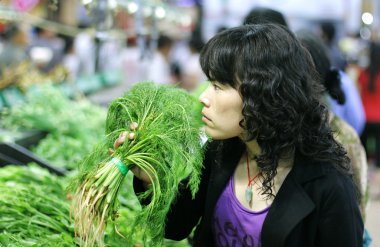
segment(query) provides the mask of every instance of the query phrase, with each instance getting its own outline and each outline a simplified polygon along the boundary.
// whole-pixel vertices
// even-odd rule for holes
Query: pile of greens
[[[72,184],[74,195],[71,212],[74,217],[76,234],[81,238],[82,244],[92,246],[96,243],[100,246],[104,245],[104,232],[109,218],[116,220],[118,205],[117,197],[126,173],[131,166],[137,166],[142,170],[150,174],[151,185],[146,192],[138,195],[140,200],[150,199],[150,203],[142,207],[133,220],[132,230],[127,233],[126,239],[132,239],[136,231],[143,233],[143,243],[147,246],[162,246],[166,215],[171,204],[175,200],[178,190],[178,185],[183,178],[189,176],[189,185],[194,195],[198,188],[203,157],[203,152],[200,141],[199,134],[200,125],[198,120],[199,116],[195,114],[194,109],[197,100],[184,91],[171,86],[159,86],[147,82],[137,84],[124,96],[113,101],[109,108],[106,123],[106,137],[82,163],[79,174]],[[134,137],[132,141],[127,141],[110,156],[108,150],[123,131],[130,131],[130,123],[138,123],[138,129],[131,128]]]
[[[39,246],[50,246],[65,247],[78,246],[80,242],[75,237],[73,224],[69,216],[70,198],[64,190],[70,178],[64,177],[58,177],[51,174],[46,170],[34,164],[29,164],[29,166],[24,166],[8,165],[0,169],[0,246],[14,247]],[[105,241],[106,245],[111,247],[128,246],[135,246],[135,244],[142,244],[143,231],[136,229],[132,232],[132,228],[128,222],[131,222],[141,208],[140,204],[132,191],[132,174],[128,174],[125,179],[126,184],[121,190],[118,196],[121,206],[119,211],[119,215],[114,226],[110,224],[107,228],[105,236]],[[164,246],[187,247],[189,246],[186,241],[176,242],[165,241]],[[126,239],[127,234],[134,237],[130,239]]]
[[[0,170],[0,246],[60,246],[64,247],[75,246],[74,229],[70,219],[69,212],[70,203],[66,200],[65,185],[65,181],[61,178],[51,175],[48,171],[34,165],[28,167],[8,165]]]
[[[70,99],[59,90],[52,85],[46,85],[36,86],[26,94],[26,101],[7,110],[2,113],[1,123],[1,127],[11,130],[41,130],[49,133],[46,138],[40,141],[39,145],[32,150],[37,155],[49,161],[56,166],[72,169],[76,168],[79,161],[93,149],[93,145],[103,136],[106,116],[106,110],[83,99],[76,101]]]

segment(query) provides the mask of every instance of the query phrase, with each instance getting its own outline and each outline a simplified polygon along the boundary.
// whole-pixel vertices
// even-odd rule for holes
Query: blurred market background
[[[380,38],[380,0],[372,0],[177,0],[0,0],[0,246],[50,246],[73,246],[75,242],[71,220],[68,212],[70,197],[65,191],[68,179],[75,173],[78,163],[103,136],[107,107],[112,100],[120,96],[136,82],[150,80],[162,84],[173,84],[195,94],[201,92],[205,79],[198,63],[199,53],[204,43],[221,30],[240,25],[250,10],[256,7],[268,7],[283,13],[292,31],[308,29],[324,39],[331,55],[333,65],[347,73],[361,98],[365,89],[360,86],[359,79],[360,73],[371,65],[370,47],[379,46]],[[365,225],[372,238],[371,247],[380,247],[380,133],[379,128],[367,134],[363,144],[367,153],[368,164],[369,200]],[[140,206],[132,195],[130,186],[125,186],[120,196],[121,208],[117,223],[118,231],[111,227],[107,229],[106,240],[107,246],[123,246],[122,234],[130,231],[128,223]],[[164,246],[190,246],[188,239],[180,242],[166,241]],[[380,103],[380,86],[373,95],[373,100]],[[140,246],[142,233],[136,233],[135,246]],[[130,176],[125,183],[131,185]],[[358,135],[362,137],[362,130],[358,130]],[[376,124],[380,127],[380,119]]]

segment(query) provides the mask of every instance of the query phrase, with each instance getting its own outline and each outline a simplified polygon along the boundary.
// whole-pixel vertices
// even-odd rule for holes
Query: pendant
[[[249,186],[248,185],[245,191],[245,199],[248,204],[249,204],[251,203],[253,194],[252,190],[253,189]]]

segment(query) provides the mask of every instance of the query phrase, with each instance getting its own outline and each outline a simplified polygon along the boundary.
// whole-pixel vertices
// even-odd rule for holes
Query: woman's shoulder
[[[329,165],[325,167],[324,168],[324,174],[323,183],[325,183],[327,187],[342,188],[344,187],[353,185],[353,182],[352,175],[349,171],[341,170],[335,166],[333,165]]]
[[[328,198],[346,201],[347,200],[356,200],[357,194],[352,175],[348,172],[341,170],[336,166],[330,162],[320,162],[315,166],[320,166],[321,174],[317,179],[312,180],[304,185],[305,190],[316,196],[315,192],[319,195],[318,197]]]
[[[352,177],[350,173],[337,165],[332,162],[334,161],[314,161],[310,159],[304,157],[302,158],[297,158],[294,168],[294,175],[295,179],[306,186],[315,186],[319,188],[325,188],[327,189],[333,187],[338,184],[346,186],[350,184],[352,180]]]

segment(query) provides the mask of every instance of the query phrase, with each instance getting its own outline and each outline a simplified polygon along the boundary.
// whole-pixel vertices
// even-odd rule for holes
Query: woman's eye
[[[213,84],[214,90],[220,90],[221,89],[220,86],[216,85],[218,84]]]

